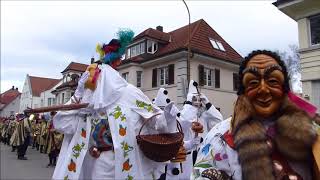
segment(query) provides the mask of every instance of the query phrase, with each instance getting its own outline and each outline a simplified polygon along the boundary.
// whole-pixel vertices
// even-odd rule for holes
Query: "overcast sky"
[[[47,1],[43,2],[1,1],[1,92],[8,90],[12,85],[16,86],[21,90],[27,74],[35,76],[54,78],[61,78],[61,71],[72,61],[84,63],[89,63],[92,56],[98,57],[94,50],[97,43],[108,43],[115,35],[119,28],[130,28],[137,34],[150,27],[154,28],[158,25],[163,26],[165,32],[171,31],[187,24],[188,20],[187,12],[182,1],[98,1],[94,2],[88,1]],[[298,44],[298,34],[297,23],[273,6],[271,1],[187,1],[191,14],[191,23],[202,18],[217,32],[238,52],[243,56],[255,49],[287,50],[289,44]]]

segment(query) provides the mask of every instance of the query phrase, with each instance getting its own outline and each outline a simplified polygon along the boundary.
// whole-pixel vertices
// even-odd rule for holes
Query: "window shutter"
[[[157,68],[153,69],[152,78],[152,87],[157,87],[157,69],[155,69]]]
[[[220,69],[215,69],[215,88],[220,88]]]
[[[237,73],[233,73],[233,90],[236,91],[238,90],[239,86],[239,77]]]
[[[203,65],[199,65],[198,67],[199,73],[199,86],[203,86],[204,84],[204,66]]]
[[[171,85],[169,84],[174,84],[174,64],[170,64],[168,67],[169,79],[168,84]]]

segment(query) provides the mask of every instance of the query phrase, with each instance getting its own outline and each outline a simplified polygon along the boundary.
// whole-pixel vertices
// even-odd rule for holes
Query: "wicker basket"
[[[145,156],[154,161],[159,162],[164,162],[170,160],[176,156],[181,145],[182,145],[184,136],[182,130],[181,125],[178,120],[177,122],[177,126],[178,132],[172,133],[153,134],[151,135],[140,135],[142,129],[148,120],[143,123],[143,124],[139,132],[139,135],[136,136],[138,145]]]

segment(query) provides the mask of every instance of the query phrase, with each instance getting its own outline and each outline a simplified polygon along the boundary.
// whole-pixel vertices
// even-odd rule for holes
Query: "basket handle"
[[[177,120],[177,128],[180,133],[183,133],[181,124],[180,123],[177,119],[176,122]],[[139,136],[140,134],[142,130],[142,129],[145,125],[151,118],[147,119],[146,119],[142,125],[139,131]]]
[[[155,114],[151,117],[145,120],[142,125],[139,131],[139,136],[140,134],[142,129],[146,123],[148,121],[155,116],[159,115],[162,113],[157,113]]]
[[[177,128],[180,133],[183,133],[182,127],[179,121],[177,120],[176,119],[177,123]]]

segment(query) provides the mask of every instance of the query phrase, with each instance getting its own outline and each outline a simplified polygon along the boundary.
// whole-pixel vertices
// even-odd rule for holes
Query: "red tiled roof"
[[[84,72],[86,69],[88,65],[86,64],[79,63],[73,62],[72,62],[65,68],[67,69],[65,69],[60,73],[63,73],[69,70],[79,71],[80,72]]]
[[[77,89],[76,88],[78,84],[78,82],[76,81],[70,81],[66,82],[62,84],[57,87],[56,87],[55,91],[57,91],[63,88],[68,88],[68,87],[73,89]]]
[[[9,90],[8,90],[1,94],[0,99],[0,104],[3,104],[0,109],[2,109],[7,105],[9,104],[19,96],[22,94],[16,89],[11,89]]]
[[[170,38],[170,34],[168,33],[163,32],[155,29],[149,28],[147,29],[136,36],[134,37],[133,41],[139,40],[140,38],[144,37],[148,37],[159,40],[167,42],[169,42]]]
[[[215,31],[202,19],[190,24],[190,43],[191,51],[220,59],[239,64],[242,59],[243,59],[241,55],[234,50],[221,36]],[[130,59],[127,59],[122,62],[124,64],[130,62],[144,62],[154,58],[162,56],[182,50],[187,50],[188,46],[188,25],[187,25],[175,30],[168,33],[164,33],[160,31],[152,29],[150,28],[137,35],[134,39],[136,41],[146,36],[151,37],[160,37],[155,33],[161,34],[166,36],[169,35],[170,42],[163,45],[165,46],[160,47],[158,51],[154,54],[148,58],[139,58],[135,57]],[[223,51],[213,48],[210,42],[209,38],[217,40],[221,42],[225,49],[225,51]]]
[[[48,90],[52,88],[61,81],[59,80],[61,79],[57,79],[45,78],[41,77],[29,76],[31,85],[32,93],[33,96],[37,96],[39,97],[41,92]]]

